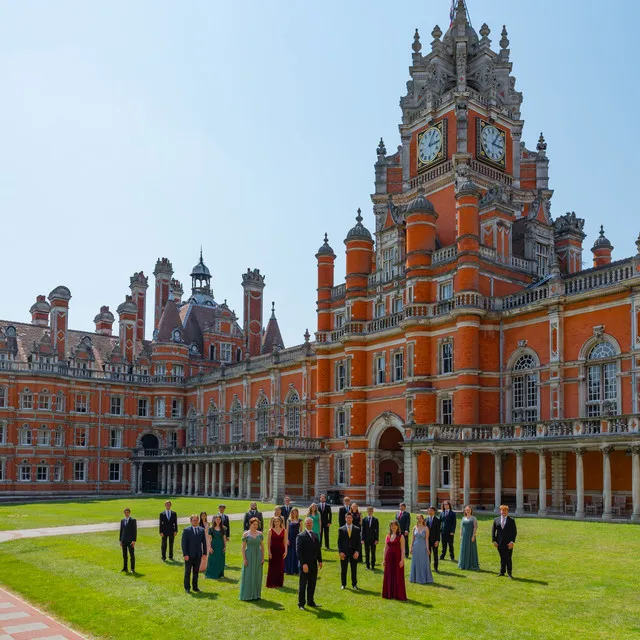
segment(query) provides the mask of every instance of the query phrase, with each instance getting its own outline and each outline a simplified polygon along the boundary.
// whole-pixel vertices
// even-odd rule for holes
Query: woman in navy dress
[[[290,513],[288,523],[288,532],[287,555],[285,559],[285,574],[292,575],[298,575],[299,571],[298,558],[296,548],[296,539],[300,531],[300,526],[299,513],[298,509],[294,507]]]

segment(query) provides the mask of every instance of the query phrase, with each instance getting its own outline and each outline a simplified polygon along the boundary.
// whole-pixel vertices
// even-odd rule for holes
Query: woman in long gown
[[[424,515],[418,514],[416,518],[416,525],[413,530],[413,534],[410,552],[412,556],[410,574],[410,583],[429,584],[434,582],[430,566],[429,555],[429,530],[425,523]]]
[[[320,514],[316,504],[312,503],[309,508],[309,511],[307,517],[310,517],[313,521],[313,525],[312,530],[316,535],[320,536],[321,525],[320,520]]]
[[[200,517],[199,526],[204,529],[207,548],[207,554],[203,556],[200,565],[199,572],[205,572],[207,567],[208,561],[208,557],[209,551],[211,547],[211,540],[208,534],[208,514],[204,511],[200,513],[199,519]]]
[[[287,555],[285,559],[285,563],[284,572],[289,575],[298,575],[299,572],[298,559],[296,548],[296,539],[300,531],[300,526],[299,513],[298,509],[294,507],[290,513],[288,524],[287,539]]]
[[[460,550],[459,555],[458,568],[464,570],[479,570],[479,564],[476,537],[478,526],[478,522],[473,513],[471,506],[467,505],[464,509],[464,514],[461,521],[460,534]]]
[[[383,560],[384,573],[383,582],[382,597],[388,599],[407,600],[405,584],[404,569],[404,564],[405,554],[404,550],[405,540],[401,534],[399,524],[397,520],[391,520],[389,527],[389,532],[385,540]]]
[[[271,521],[270,529],[267,535],[267,546],[269,562],[266,583],[266,588],[278,588],[283,586],[284,582],[284,565],[288,549],[287,542],[287,532],[284,527],[284,519],[280,516],[274,516]]]
[[[361,531],[362,527],[362,514],[359,510],[357,503],[351,503],[351,512],[353,520],[352,521],[352,526],[357,526]],[[358,558],[358,562],[363,562],[363,555],[364,554],[360,553]]]
[[[226,550],[227,540],[226,529],[222,523],[222,519],[220,514],[216,514],[212,520],[211,526],[208,531],[209,549],[207,566],[204,578],[213,579],[224,577],[224,571],[226,559]]]
[[[244,532],[242,538],[242,554],[243,564],[240,582],[240,600],[250,601],[261,598],[261,592],[263,572],[264,556],[264,549],[263,536],[258,529],[259,525],[259,521],[255,516],[249,520],[249,530]]]

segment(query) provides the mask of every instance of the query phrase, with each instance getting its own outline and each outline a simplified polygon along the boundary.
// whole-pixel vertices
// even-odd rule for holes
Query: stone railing
[[[397,266],[386,274],[383,270],[378,270],[368,275],[368,286],[374,286],[379,284],[403,280],[405,276],[406,270],[403,264],[402,266]]]
[[[414,426],[412,440],[418,441],[495,441],[549,440],[563,438],[579,438],[618,435],[640,434],[640,414],[599,418],[569,419],[522,424],[492,425],[456,425],[446,426],[442,425]]]
[[[617,264],[599,268],[576,274],[564,279],[565,289],[565,294],[578,294],[583,292],[605,287],[611,286],[638,276],[634,271],[631,259]]]
[[[531,271],[536,264],[532,261],[528,260],[515,256],[511,256],[510,262],[513,267],[527,271]]]
[[[409,184],[411,189],[412,189],[430,182],[438,178],[451,173],[453,168],[452,162],[449,160],[411,179]]]
[[[456,258],[457,254],[457,245],[452,245],[437,250],[433,252],[432,257],[432,264],[437,264],[447,262],[452,260]]]
[[[492,261],[496,260],[497,253],[495,248],[483,245],[480,245],[479,252],[480,256],[484,258]]]
[[[495,169],[472,158],[470,165],[471,170],[489,178],[492,183],[500,183],[508,185],[512,185],[513,178],[502,171]]]
[[[495,310],[506,310],[523,306],[539,302],[548,298],[550,293],[549,285],[544,285],[530,289],[526,289],[518,293],[505,296],[501,298],[493,298],[491,308]]]
[[[405,316],[404,311],[398,312],[389,316],[382,317],[371,321],[366,324],[366,332],[372,332],[383,331],[398,326]]]
[[[346,292],[346,283],[342,283],[342,284],[332,287],[330,294],[331,300],[339,299],[345,296]]]

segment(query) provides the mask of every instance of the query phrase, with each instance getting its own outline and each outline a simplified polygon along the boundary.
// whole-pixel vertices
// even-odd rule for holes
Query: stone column
[[[434,450],[430,450],[430,504],[437,508],[438,502],[438,498],[437,496],[439,471],[438,466],[438,453]]]
[[[252,493],[252,485],[251,487],[252,479],[252,465],[253,461],[249,459],[249,461],[245,463],[245,498],[250,500]]]
[[[640,446],[635,446],[631,448],[632,460],[632,501],[633,503],[631,520],[635,522],[640,522]]]
[[[260,461],[260,501],[265,501],[266,499],[267,484],[266,471],[266,461],[263,457]]]
[[[273,465],[273,473],[272,498],[276,504],[280,504],[283,502],[285,491],[285,461],[284,454],[280,453],[276,453],[274,456]]]
[[[562,510],[565,498],[565,487],[566,483],[565,479],[566,473],[566,456],[565,452],[552,452],[552,505],[555,510]]]
[[[188,494],[187,493],[187,464],[183,462],[182,467],[182,483],[181,492],[183,496]]]
[[[163,463],[160,464],[160,470],[159,468],[160,473],[159,488],[160,494],[162,494],[166,493],[165,489],[166,473],[166,465]]]
[[[130,468],[131,480],[130,478],[131,491],[132,495],[137,493],[137,471],[138,463],[132,462]]]
[[[547,485],[546,480],[546,455],[545,450],[541,449],[538,451],[539,459],[539,503],[538,514],[542,516],[546,516]]]
[[[231,464],[230,491],[231,498],[235,498],[236,480],[236,463],[232,460]]]
[[[463,465],[463,501],[464,503],[463,508],[470,504],[470,460],[472,453],[471,451],[463,451],[462,454],[464,462]]]
[[[498,450],[493,452],[494,458],[494,509],[495,513],[499,513],[499,508],[502,502],[502,452]]]
[[[217,488],[217,463],[212,461],[211,466],[211,495],[212,497],[217,495],[216,486]]]
[[[192,495],[193,495],[193,463],[189,463],[188,466],[188,472],[187,491],[187,495],[191,496]]]
[[[304,458],[303,463],[303,470],[302,487],[303,499],[307,501],[310,499],[309,496],[309,460]]]
[[[453,508],[455,509],[459,502],[459,458],[458,453],[454,452],[450,454],[450,490],[449,499]],[[414,475],[416,470],[416,466],[414,463]]]
[[[575,517],[579,519],[583,519],[585,515],[584,490],[584,476],[583,457],[584,449],[575,449],[576,463],[576,508]]]
[[[177,495],[178,465],[177,463],[173,463],[172,468],[173,466],[172,473],[172,487],[170,490],[173,496]]]
[[[204,462],[204,479],[203,496],[208,497],[209,495],[209,464],[208,462]]]
[[[197,462],[195,464],[194,487],[194,495],[199,495],[200,491],[200,472],[202,464],[203,463]]]
[[[413,450],[408,446],[404,446],[404,501],[409,511],[414,511],[415,502],[414,481],[414,461]]]
[[[520,450],[516,450],[515,454],[516,456],[516,514],[521,516],[524,512],[524,499],[523,466],[524,451]]]
[[[142,494],[142,475],[143,465],[138,463],[138,467],[137,472],[138,470],[137,479],[137,492],[138,494]]]
[[[327,493],[329,485],[330,475],[330,459],[328,455],[324,455],[315,459],[315,495],[318,496],[322,493]]]
[[[224,474],[224,462],[220,462],[218,465],[219,469],[218,484],[218,494],[221,498],[223,496]]]
[[[244,463],[239,461],[238,466],[238,498],[242,499],[243,495],[244,483]]]
[[[610,454],[613,450],[613,447],[608,446],[602,448],[603,462],[603,513],[602,518],[608,520],[612,518],[612,501],[611,478]]]

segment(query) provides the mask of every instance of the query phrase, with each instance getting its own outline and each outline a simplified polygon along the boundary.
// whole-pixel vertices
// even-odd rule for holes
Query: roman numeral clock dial
[[[446,130],[445,128],[446,122],[442,121],[430,127],[417,135],[417,170],[421,171],[442,161],[446,155]]]
[[[479,120],[478,141],[478,148],[477,152],[479,159],[486,161],[505,169],[506,143],[506,136],[504,132],[493,125]]]

